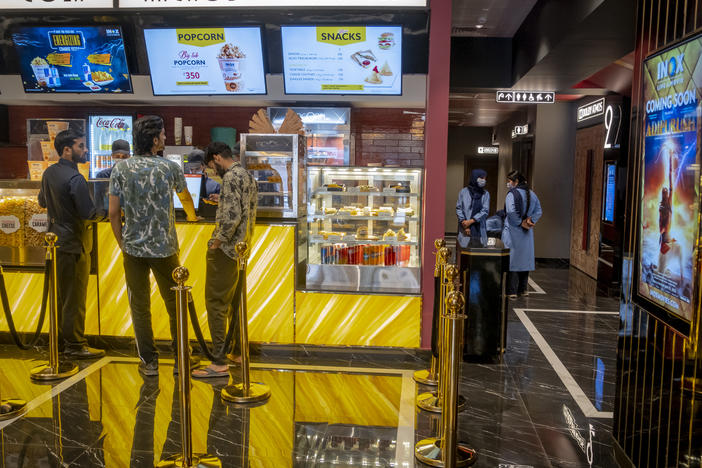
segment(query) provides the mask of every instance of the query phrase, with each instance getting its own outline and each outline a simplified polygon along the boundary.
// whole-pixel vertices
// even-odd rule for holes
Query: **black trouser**
[[[84,335],[86,311],[86,302],[90,263],[89,255],[84,252],[79,254],[57,251],[57,283],[58,302],[57,306],[59,322],[58,338],[59,348],[68,349],[79,349],[87,343]]]
[[[227,256],[220,248],[207,250],[207,262],[205,292],[205,298],[208,317],[208,323],[213,344],[215,355],[221,351],[225,340],[228,322],[238,330],[239,324],[239,296],[236,292],[239,280],[238,262]],[[233,351],[237,353],[239,349],[239,334],[235,330],[232,348],[224,350],[224,354]],[[225,356],[213,364],[222,365],[228,363]]]
[[[136,257],[123,253],[123,259],[127,289],[138,354],[143,362],[148,363],[158,358],[158,352],[155,346],[151,321],[150,292],[150,283],[149,272],[153,273],[168,313],[173,353],[177,352],[177,337],[176,304],[175,292],[170,289],[177,285],[172,277],[173,270],[179,266],[178,255],[162,258]]]
[[[507,294],[516,294],[521,295],[527,291],[528,283],[529,271],[522,271],[518,272],[510,271],[508,277]]]

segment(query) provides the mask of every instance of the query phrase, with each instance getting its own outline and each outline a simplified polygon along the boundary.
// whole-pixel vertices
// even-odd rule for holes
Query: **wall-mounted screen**
[[[604,222],[614,223],[614,218],[616,195],[616,163],[608,162],[605,166],[604,189],[602,219]]]
[[[189,191],[192,198],[195,210],[199,209],[200,195],[202,187],[202,183],[203,179],[201,174],[185,174],[185,178],[188,192]],[[183,209],[183,206],[178,196],[174,192],[173,196],[174,208],[177,209]]]
[[[14,30],[12,36],[13,43],[18,53],[22,80],[26,92],[109,93],[132,93],[132,86],[127,64],[121,28],[114,26],[91,26],[85,27],[44,26],[40,27],[21,27]]]
[[[266,85],[263,61],[263,53],[260,27],[232,27],[221,28],[144,29],[144,33],[154,95],[224,95],[247,94],[266,94]]]
[[[698,233],[698,219],[700,163],[698,132],[699,124],[698,109],[702,84],[702,40],[699,36],[648,58],[644,63],[643,82],[644,98],[643,105],[644,115],[641,193],[638,223],[637,280],[638,297],[648,302],[666,321],[685,333],[689,333],[689,323],[693,317],[696,290],[697,272],[695,246]]]
[[[285,94],[402,95],[402,26],[282,26],[282,36]]]

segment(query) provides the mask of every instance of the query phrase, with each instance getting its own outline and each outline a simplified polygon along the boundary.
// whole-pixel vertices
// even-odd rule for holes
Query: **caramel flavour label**
[[[38,232],[46,232],[48,229],[48,215],[45,213],[38,214],[34,214],[30,219],[29,223],[29,227]]]
[[[16,216],[12,215],[5,216],[0,216],[0,231],[6,234],[10,234],[14,233],[20,229],[20,221]]]
[[[317,42],[338,45],[342,46],[366,41],[366,27],[357,27],[336,26],[332,27],[316,27]]]
[[[176,29],[177,43],[199,47],[204,47],[225,42],[225,33],[223,28],[200,28],[196,29]]]

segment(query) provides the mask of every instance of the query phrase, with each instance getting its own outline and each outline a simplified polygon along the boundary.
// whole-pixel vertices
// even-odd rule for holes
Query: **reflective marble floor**
[[[545,292],[511,302],[508,330],[508,348],[502,364],[463,364],[460,391],[468,400],[467,408],[459,416],[460,439],[479,452],[477,467],[557,467],[616,466],[610,453],[617,315],[606,314],[617,310],[617,300],[597,296],[593,281],[572,269],[543,269],[533,274],[536,288]],[[218,394],[229,381],[192,382],[193,451],[218,455],[224,467],[329,467],[335,466],[416,467],[413,450],[415,441],[433,435],[439,419],[415,409],[415,395],[426,390],[412,381],[413,370],[426,367],[425,353],[412,351],[293,350],[262,348],[255,357],[252,378],[270,385],[273,396],[266,404],[248,409],[224,404]],[[53,387],[31,383],[27,373],[41,356],[36,352],[20,352],[8,345],[0,347],[0,391],[4,397],[20,397],[30,401],[30,410],[24,418],[0,424],[0,467],[147,467],[180,450],[179,406],[170,359],[162,359],[159,378],[141,378],[134,358],[117,352],[99,361],[81,365],[81,373]],[[239,380],[235,368],[231,378]],[[589,443],[593,450],[588,463]]]

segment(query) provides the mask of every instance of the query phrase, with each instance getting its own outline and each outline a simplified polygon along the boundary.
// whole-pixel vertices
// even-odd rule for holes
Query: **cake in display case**
[[[307,230],[308,260],[305,290],[420,294],[420,254],[422,170],[418,169],[355,167],[309,167]]]
[[[257,216],[272,218],[297,218],[305,215],[306,205],[305,142],[304,136],[283,134],[241,134],[241,159],[243,167],[253,174],[258,186],[258,201]]]

